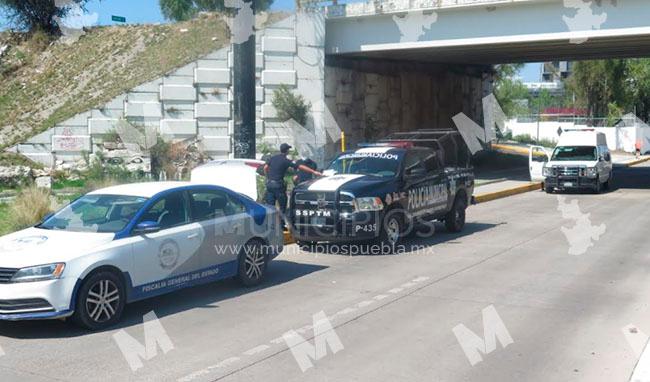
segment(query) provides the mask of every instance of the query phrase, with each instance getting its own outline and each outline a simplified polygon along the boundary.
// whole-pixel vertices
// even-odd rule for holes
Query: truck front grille
[[[558,175],[561,176],[576,177],[580,175],[581,175],[581,168],[579,167],[557,167],[556,170]]]

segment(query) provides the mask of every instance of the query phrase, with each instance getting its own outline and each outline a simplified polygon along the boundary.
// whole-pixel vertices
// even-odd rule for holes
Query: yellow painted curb
[[[503,198],[514,195],[536,190],[540,190],[542,187],[542,182],[537,182],[515,187],[509,189],[488,193],[476,195],[474,197],[474,203],[481,203],[498,199]]]
[[[625,166],[628,167],[634,166],[638,164],[643,163],[650,160],[650,157],[645,157],[647,158],[643,158],[629,162],[625,163]]]
[[[284,231],[284,245],[293,244],[295,241],[293,237],[290,232],[291,231]]]

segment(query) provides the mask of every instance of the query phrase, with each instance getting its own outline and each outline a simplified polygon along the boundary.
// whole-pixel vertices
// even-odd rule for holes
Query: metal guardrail
[[[431,10],[467,6],[490,5],[490,4],[497,5],[501,4],[540,1],[538,0],[375,0],[377,1],[356,2],[352,2],[344,4],[333,4],[322,7],[326,15],[330,18],[339,18],[363,16],[409,11],[412,10]]]

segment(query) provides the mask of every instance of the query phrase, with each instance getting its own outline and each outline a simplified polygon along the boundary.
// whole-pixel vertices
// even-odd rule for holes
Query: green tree
[[[523,114],[527,112],[521,101],[528,99],[528,90],[516,76],[522,68],[524,64],[502,64],[494,66],[494,93],[503,111],[508,117],[512,117],[518,114]]]
[[[60,28],[55,18],[64,18],[70,10],[70,5],[78,4],[83,7],[89,0],[71,0],[68,6],[57,7],[54,0],[0,0],[0,12],[6,16],[10,24],[17,28],[30,31],[41,30],[49,34],[56,35],[61,33]]]
[[[183,21],[188,20],[194,17],[200,12],[223,12],[228,10],[223,0],[159,0],[159,4],[163,15],[166,19],[176,21]],[[255,11],[263,11],[268,9],[274,1],[272,0],[254,0]]]
[[[635,110],[628,110],[630,111],[634,111],[638,117],[646,121],[650,121],[650,59],[634,59],[628,61],[629,69],[629,78],[626,84],[629,86],[631,94],[631,107]]]
[[[614,59],[616,60],[600,60],[576,62],[573,67],[573,73],[567,82],[567,88],[575,93],[578,105],[587,108],[589,117],[603,117],[608,115],[610,111],[610,104],[616,105],[617,108],[627,109],[633,101],[634,95],[628,81],[630,69],[628,60]]]

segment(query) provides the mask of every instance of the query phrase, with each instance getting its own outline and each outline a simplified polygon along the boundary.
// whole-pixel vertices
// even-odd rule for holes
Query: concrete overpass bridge
[[[296,14],[257,32],[256,79],[257,141],[275,146],[284,141],[293,142],[306,155],[325,163],[338,149],[341,130],[345,133],[350,146],[395,132],[424,128],[455,128],[454,117],[462,113],[481,127],[493,125],[495,120],[485,113],[485,98],[493,92],[493,63],[650,56],[650,1],[641,0],[378,0],[373,2],[332,5]],[[11,149],[49,166],[80,159],[83,153],[105,150],[104,139],[124,119],[166,139],[195,141],[204,153],[213,158],[227,158],[233,154],[232,125],[232,63],[230,47],[226,47],[118,96],[110,102],[61,122]],[[280,119],[272,101],[275,91],[284,84],[311,104],[306,126],[297,126]],[[183,111],[171,115],[170,108]]]
[[[370,2],[327,6],[326,53],[333,56],[358,57],[443,63],[482,64],[611,58],[650,56],[650,3],[645,0],[385,0]]]

